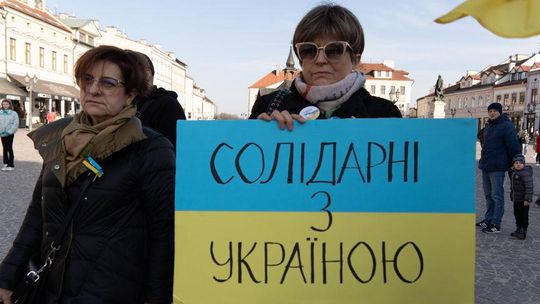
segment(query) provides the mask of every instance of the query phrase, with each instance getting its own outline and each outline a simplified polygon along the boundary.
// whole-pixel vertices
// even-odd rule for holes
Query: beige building
[[[538,83],[540,79],[538,69],[540,65],[540,54],[526,55],[515,54],[511,56],[506,60],[496,65],[490,65],[479,71],[468,71],[460,80],[444,89],[445,112],[447,117],[472,117],[477,119],[479,129],[487,122],[487,106],[494,101],[503,104],[503,111],[507,113],[517,128],[527,128],[531,134],[533,129],[537,129],[539,123],[535,122],[537,99],[537,93]],[[429,110],[434,98],[432,93],[417,99],[418,117],[433,117]]]
[[[0,76],[0,96],[12,100],[21,118],[21,125],[27,125],[30,120],[34,123],[44,122],[44,111],[54,109],[62,115],[76,111],[76,103],[79,95],[73,81],[73,42],[71,29],[54,16],[44,9],[45,3],[39,0],[29,0],[25,1],[5,0],[0,3],[0,12],[3,24],[2,38],[3,47],[0,47]]]
[[[192,119],[213,119],[217,109],[215,105],[206,95],[204,89],[194,86],[194,80],[188,81],[187,65],[177,58],[174,53],[162,50],[160,45],[150,44],[143,40],[137,41],[132,40],[113,26],[101,31],[97,20],[80,19],[63,14],[55,16],[46,10],[44,0],[5,0],[0,2],[0,13],[2,25],[0,43],[0,98],[7,98],[13,101],[15,107],[21,118],[21,126],[28,126],[31,114],[33,124],[43,123],[46,111],[54,110],[58,112],[60,117],[73,114],[80,110],[78,86],[74,83],[73,68],[76,61],[85,51],[102,44],[108,44],[145,53],[150,57],[155,67],[155,85],[174,91],[179,95],[179,100],[186,111],[186,115]],[[187,101],[191,103],[187,110]]]
[[[414,81],[408,77],[409,73],[403,70],[399,70],[395,68],[395,64],[393,60],[384,60],[383,63],[362,63],[356,68],[363,72],[366,76],[365,88],[371,95],[387,99],[395,103],[404,117],[409,115],[411,97],[412,85]]]

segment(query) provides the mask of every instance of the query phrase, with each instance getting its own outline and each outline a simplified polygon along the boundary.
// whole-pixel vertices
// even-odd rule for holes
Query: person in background
[[[538,130],[536,130],[534,136],[534,142],[533,147],[535,151],[536,155],[535,158],[535,162],[536,166],[540,166],[540,131]]]
[[[522,154],[525,155],[526,155],[527,151],[527,147],[529,140],[528,132],[524,129],[522,129],[518,132],[518,136],[519,142],[522,146]]]
[[[3,166],[0,170],[3,171],[14,171],[14,157],[13,146],[14,136],[18,128],[19,123],[19,119],[18,114],[14,111],[13,106],[11,101],[7,99],[3,99],[1,102],[0,115],[0,134],[3,150]]]
[[[155,72],[152,62],[148,56],[143,53],[127,50],[125,50],[137,56],[139,63],[145,71],[146,79],[151,89],[147,95],[139,97],[137,104],[137,115],[143,125],[154,129],[164,135],[176,148],[176,125],[178,120],[185,120],[186,118],[183,108],[178,100],[178,96],[175,92],[166,90],[163,88],[159,88],[153,84]]]
[[[493,103],[488,106],[488,114],[489,118],[483,132],[483,142],[479,164],[479,168],[482,172],[483,189],[486,201],[486,211],[483,220],[479,221],[476,226],[482,228],[482,232],[489,233],[497,233],[501,232],[501,223],[504,212],[504,186],[505,173],[511,168],[513,155],[521,154],[521,147],[519,143],[516,130],[508,116],[502,113],[502,105],[499,103]]]
[[[333,4],[323,4],[313,8],[302,19],[297,26],[293,38],[294,51],[300,62],[302,72],[294,79],[290,93],[284,94],[280,91],[259,97],[255,102],[251,112],[250,119],[259,119],[267,121],[276,120],[280,128],[292,130],[294,120],[303,123],[306,119],[361,118],[401,117],[401,112],[393,103],[385,99],[372,96],[363,88],[366,79],[364,75],[356,69],[364,49],[364,35],[363,30],[358,20],[352,12],[341,6]]]
[[[55,121],[57,118],[57,113],[55,109],[56,108],[52,108],[52,110],[47,113],[47,118],[46,116],[47,122],[47,123],[51,123]]]
[[[171,304],[172,298],[174,243],[174,197],[175,155],[171,143],[162,135],[148,128],[143,128],[136,114],[135,98],[148,90],[145,72],[139,68],[136,57],[123,50],[112,46],[101,45],[86,52],[77,60],[74,75],[80,90],[81,111],[73,117],[64,118],[42,127],[29,134],[43,159],[43,166],[22,225],[7,255],[0,265],[0,302],[9,303],[12,291],[25,274],[26,265],[33,253],[40,253],[43,261],[51,253],[54,259],[39,303],[154,303]],[[60,229],[69,207],[78,202],[78,207],[62,241],[53,248],[51,243]]]
[[[533,176],[532,167],[528,166],[525,166],[525,156],[521,154],[513,156],[513,166],[510,172],[511,184],[510,198],[513,202],[513,208],[516,225],[516,231],[512,232],[511,236],[515,237],[520,240],[524,240],[526,238],[529,221],[528,222],[529,207],[532,201],[533,193]]]

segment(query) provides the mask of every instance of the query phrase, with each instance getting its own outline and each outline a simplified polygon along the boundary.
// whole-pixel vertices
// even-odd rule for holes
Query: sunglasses
[[[98,88],[103,91],[109,91],[122,86],[125,84],[123,82],[111,77],[104,77],[97,79],[96,80],[93,76],[86,74],[81,77],[81,87],[85,89],[91,88],[90,87],[94,84],[92,83],[97,82]]]
[[[331,62],[335,62],[340,60],[346,52],[348,47],[352,52],[353,50],[349,43],[344,41],[334,41],[328,43],[324,46],[320,47],[316,44],[312,42],[300,42],[295,45],[299,59],[302,61],[310,61],[315,60],[318,56],[320,50],[323,50],[323,53],[326,59]]]

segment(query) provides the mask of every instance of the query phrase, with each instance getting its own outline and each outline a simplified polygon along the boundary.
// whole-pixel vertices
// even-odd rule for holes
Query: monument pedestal
[[[441,100],[437,99],[434,102],[433,107],[434,105],[433,112],[433,118],[445,118],[445,102]]]

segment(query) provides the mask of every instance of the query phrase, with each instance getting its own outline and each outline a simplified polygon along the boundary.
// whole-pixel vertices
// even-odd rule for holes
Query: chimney
[[[509,73],[515,66],[515,62],[512,57],[514,56],[509,56],[509,60],[508,71]],[[517,55],[516,56],[517,58]]]

